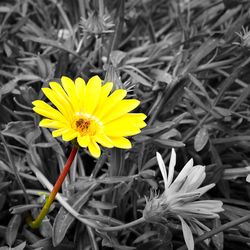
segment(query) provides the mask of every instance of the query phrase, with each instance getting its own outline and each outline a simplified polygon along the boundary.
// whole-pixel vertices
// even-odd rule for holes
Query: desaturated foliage
[[[0,211],[0,250],[9,249],[95,249],[148,249],[152,250],[175,249],[249,249],[250,221],[250,187],[248,182],[250,178],[250,125],[250,84],[250,39],[249,29],[250,19],[250,2],[243,0],[116,0],[71,0],[0,0]],[[33,111],[35,99],[45,104],[60,106],[59,111],[65,110],[65,121],[68,112],[75,112],[79,101],[84,104],[91,102],[102,103],[98,106],[100,114],[108,105],[99,101],[92,88],[87,98],[83,93],[71,98],[70,104],[51,102],[42,90],[60,86],[62,75],[74,79],[83,79],[87,81],[98,74],[98,89],[105,88],[113,83],[111,93],[127,94],[126,98],[141,101],[129,110],[142,115],[137,119],[123,120],[107,129],[107,135],[117,135],[116,128],[123,130],[119,142],[125,149],[117,148],[102,137],[98,147],[87,149],[86,141],[81,141],[84,147],[79,148],[70,170],[56,198],[39,228],[33,230],[26,222],[27,215],[37,216],[64,166],[72,148],[71,140],[79,135],[65,134],[66,142],[60,135],[53,137],[48,121],[44,127],[38,126],[43,118]],[[92,135],[96,130],[89,127],[88,123],[95,125],[97,120],[78,119],[75,131]],[[114,105],[104,120],[119,114],[122,107]],[[172,148],[176,151],[177,157],[171,156]],[[74,114],[68,113],[69,119],[74,119]],[[45,115],[40,114],[50,119],[52,114]]]

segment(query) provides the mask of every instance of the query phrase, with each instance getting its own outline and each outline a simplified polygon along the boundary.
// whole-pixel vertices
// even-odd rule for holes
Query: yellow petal
[[[64,90],[60,84],[56,82],[50,82],[49,84],[51,88],[52,89],[56,92],[61,94],[60,95],[64,97],[65,100],[68,100],[68,96],[66,94]]]
[[[88,135],[84,136],[80,136],[80,134],[77,139],[78,143],[81,147],[87,147],[88,146],[90,141],[90,137]]]
[[[70,141],[77,137],[78,133],[79,132],[77,132],[72,129],[70,129],[70,130],[62,134],[62,139],[65,141]]]
[[[107,98],[111,91],[113,87],[113,83],[111,82],[107,82],[106,84],[101,87],[101,91],[99,99],[98,104],[93,113],[96,114],[94,113],[99,113],[100,111],[101,110],[102,110],[105,103],[107,99]]]
[[[73,109],[72,103],[71,105],[69,98],[62,87],[61,84],[60,84],[56,82],[50,82],[49,84],[52,90],[57,94],[58,98],[58,99],[65,108],[67,108],[71,113]]]
[[[95,137],[95,139],[97,142],[105,147],[110,148],[114,147],[113,146],[112,140],[108,139],[110,138],[108,137],[104,134],[99,133],[99,135],[98,133]]]
[[[126,90],[121,89],[117,89],[119,90],[114,91],[106,100],[102,107],[100,107],[95,113],[94,111],[94,115],[100,119],[101,119],[107,114],[110,112],[113,112],[112,108],[113,109],[126,95]]]
[[[144,121],[147,117],[144,113],[129,113],[128,115],[137,119],[140,120]]]
[[[52,131],[52,136],[55,137],[61,136],[62,134],[67,132],[69,130],[66,128],[62,128]]]
[[[104,132],[107,136],[120,137],[127,136],[131,136],[140,133],[140,130],[137,126],[136,128],[136,124],[132,124],[127,122],[127,119],[126,119],[122,117],[122,118],[115,120],[109,123],[104,126]]]
[[[86,93],[85,100],[86,98],[85,104],[85,108],[84,112],[90,114],[92,114],[98,103],[101,91],[101,86],[102,80],[97,76],[93,76],[95,77],[90,78],[87,84],[86,89]]]
[[[80,110],[78,111],[83,112],[84,112],[84,107],[86,91],[86,86],[85,82],[82,78],[78,77],[75,81],[75,85],[76,93],[78,98],[79,106]]]
[[[92,139],[91,139],[89,144],[88,147],[90,154],[96,158],[99,158],[101,153],[101,151],[99,145]]]
[[[57,129],[62,128],[68,125],[66,125],[66,124],[56,120],[46,119],[42,119],[39,124],[40,127],[52,128],[56,128]]]
[[[64,89],[66,92],[73,107],[75,112],[79,112],[79,105],[78,98],[77,98],[75,85],[72,79],[68,78],[70,77],[63,76],[62,78],[61,76],[61,81]]]
[[[122,100],[113,108],[111,112],[109,112],[106,116],[102,118],[102,121],[103,123],[107,123],[120,117],[134,109],[140,104],[140,101],[139,101],[135,99],[131,99],[127,100]]]
[[[65,117],[57,110],[51,107],[51,106],[44,102],[39,100],[33,102],[33,105],[36,105],[33,109],[35,112],[45,117],[49,118],[53,120],[57,120],[59,121],[66,122]],[[39,101],[39,105],[38,103]]]
[[[145,120],[147,116],[145,114],[141,113],[129,113],[122,116],[122,118],[126,120],[127,123],[139,128],[143,128],[147,125],[144,121],[144,118]]]
[[[62,95],[61,97],[59,92],[56,92],[49,88],[42,88],[42,90],[47,98],[53,103],[62,114],[66,117],[71,116],[72,112],[72,109],[70,105],[67,101]]]
[[[130,149],[132,147],[131,143],[127,138],[121,137],[113,137],[109,138],[111,139],[114,146],[119,148],[126,149]]]
[[[101,93],[99,101],[101,105],[103,102],[105,102],[106,99],[110,93],[113,88],[113,83],[111,82],[107,82],[102,86],[101,91]]]

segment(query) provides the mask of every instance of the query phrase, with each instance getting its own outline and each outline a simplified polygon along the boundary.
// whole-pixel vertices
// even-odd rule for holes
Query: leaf
[[[220,41],[218,40],[220,39],[208,39],[206,42],[202,43],[200,47],[194,52],[187,65],[183,68],[182,72],[180,72],[180,75],[184,75],[194,70],[197,66],[200,61],[214,50],[218,45]]]
[[[183,218],[180,216],[177,217],[180,219],[182,227],[183,234],[185,242],[187,246],[188,250],[194,250],[194,241],[192,233],[190,228]]]
[[[88,206],[94,208],[106,210],[110,210],[116,208],[117,206],[113,204],[107,202],[103,202],[95,200],[91,200],[88,202]]]
[[[32,41],[41,44],[43,44],[57,48],[61,50],[69,53],[82,60],[90,61],[89,60],[89,59],[85,57],[79,55],[74,51],[70,49],[69,49],[65,46],[59,42],[51,39],[40,37],[33,36],[29,35],[28,37],[28,35],[24,37],[24,41]]]
[[[25,241],[23,242],[17,246],[11,249],[12,250],[23,250],[26,246],[26,242]]]
[[[7,43],[4,43],[3,45],[5,53],[6,53],[7,57],[10,57],[12,53],[12,51],[10,47]]]
[[[171,121],[170,122],[158,123],[157,124],[153,126],[147,127],[144,129],[143,130],[141,134],[146,135],[155,134],[163,130],[169,129],[175,125],[175,123]]]
[[[147,249],[154,250],[173,250],[173,247],[171,242],[166,242],[161,239],[155,239],[153,240],[149,240],[148,242],[140,244],[141,245],[138,245],[136,249],[139,250],[143,250]]]
[[[133,244],[139,243],[144,241],[148,241],[149,238],[153,236],[158,235],[158,232],[156,231],[148,231],[144,233],[138,237],[134,240]]]
[[[176,148],[181,147],[185,147],[185,144],[183,142],[169,139],[167,140],[155,139],[154,142],[155,142],[161,146],[165,147],[166,146]]]
[[[240,167],[234,168],[229,168],[224,170],[223,175],[223,179],[228,180],[232,180],[236,179],[240,177],[247,177],[247,179],[250,174],[250,167],[248,166],[246,167],[238,168]]]
[[[42,128],[43,135],[45,136],[46,140],[50,143],[52,143],[51,146],[55,151],[57,153],[62,156],[64,156],[64,150],[63,150],[61,145],[60,144],[56,139],[51,136],[51,134],[48,129],[44,128]]]
[[[181,138],[181,135],[179,131],[175,129],[170,129],[170,130],[166,132],[161,135],[160,135],[159,139],[166,140],[170,139],[168,138],[176,137]]]
[[[6,125],[5,129],[1,132],[5,135],[8,135],[14,137],[16,135],[20,135],[24,133],[33,129],[34,127],[34,123],[31,121],[17,121],[15,122],[10,122]]]
[[[228,117],[232,115],[232,112],[228,109],[220,107],[216,106],[218,107],[214,107],[215,112],[216,111],[221,115],[225,117]]]
[[[112,148],[111,151],[111,155],[109,169],[109,174],[111,177],[119,175],[119,169],[124,169],[125,158],[125,154],[124,150],[117,148]]]
[[[104,238],[102,241],[102,247],[106,247],[119,250],[133,250],[137,249],[135,247],[131,247],[124,245],[120,245],[115,238],[111,237],[113,238],[109,237],[111,238]]]
[[[6,13],[11,12],[11,8],[8,6],[1,6],[0,9],[0,13]]]
[[[33,101],[37,99],[38,99],[38,95],[32,87],[22,86],[20,88],[20,92],[22,93],[20,93],[22,97],[25,101],[27,104],[31,104],[32,102]]]
[[[31,121],[17,121],[13,122],[9,122],[6,126],[4,130],[2,132],[3,135],[12,137],[13,138],[20,142],[21,144],[25,145],[27,144],[26,140],[27,139],[23,137],[22,134],[26,134],[28,132],[33,130],[34,128],[34,123]]]
[[[142,135],[142,132],[141,134],[134,136],[133,137],[134,140],[139,143],[142,143],[151,139],[151,137],[150,136],[146,136]]]
[[[231,221],[237,220],[238,219],[247,214],[244,211],[244,209],[241,209],[237,207],[229,206],[227,205],[225,208],[225,212],[224,210],[223,215],[229,219]],[[250,223],[248,222],[244,222],[238,225],[237,224],[237,228],[243,233],[247,235],[249,235],[250,233]],[[248,212],[247,215],[249,212],[248,210]]]
[[[202,109],[207,112],[213,115],[215,117],[213,118],[219,119],[222,117],[217,113],[213,111],[210,105],[208,105],[206,106],[202,100],[193,92],[187,88],[186,87],[184,88],[187,95],[192,102],[193,102]]]
[[[121,62],[126,56],[127,54],[125,52],[118,50],[114,50],[116,51],[112,51],[110,55],[110,59],[114,67],[118,67],[118,66]]]
[[[129,59],[126,61],[126,64],[137,64],[145,62],[150,58],[147,57],[133,57]]]
[[[141,83],[143,85],[151,88],[152,86],[152,84],[146,79],[142,76],[140,75],[136,72],[130,69],[123,69],[125,72],[131,76],[133,84],[134,83]]]
[[[209,96],[206,90],[201,82],[191,74],[188,74],[189,79],[195,84],[193,85],[196,85],[201,91],[206,98],[210,105],[212,105],[212,101]]]
[[[27,204],[25,205],[17,205],[9,208],[10,213],[14,214],[18,214],[31,210],[33,208],[38,208],[42,207],[38,204]]]
[[[0,192],[4,191],[5,189],[11,185],[12,181],[7,181],[9,182],[4,182],[0,183]]]
[[[219,233],[212,236],[212,241],[217,250],[223,250],[224,248],[224,236],[223,231]],[[213,229],[218,228],[221,226],[221,222],[220,219],[216,219],[214,220],[213,221]]]
[[[156,181],[153,179],[145,179],[146,182],[150,185],[152,189],[157,190],[158,189],[158,185]]]
[[[3,96],[13,91],[15,88],[17,84],[17,80],[15,79],[13,80],[12,80],[6,83],[2,86],[0,88],[0,99],[1,101],[1,96]]]
[[[10,248],[6,246],[2,246],[4,247],[0,247],[0,250],[10,250]]]
[[[52,249],[50,248],[51,246],[51,239],[49,238],[46,238],[39,240],[31,245],[29,246],[33,248],[31,249],[39,249],[37,248],[46,249]]]
[[[163,70],[155,69],[152,70],[155,75],[155,79],[158,81],[167,83],[167,84],[171,83],[173,79],[172,75]]]
[[[148,169],[146,170],[142,170],[144,171],[139,172],[139,176],[145,179],[148,179],[156,176],[156,174],[154,170]]]
[[[39,228],[39,231],[41,235],[45,238],[51,238],[52,236],[52,227],[50,222],[47,216],[43,219],[43,220]]]
[[[72,215],[67,212],[63,207],[61,207],[56,217],[53,225],[52,238],[53,246],[55,246],[59,245],[64,238],[70,226],[73,222],[75,219]],[[78,195],[72,198],[69,202],[76,211],[79,211],[81,208],[88,200],[97,186],[97,184],[94,184],[84,193],[80,196]]]
[[[6,195],[1,193],[0,194],[0,211],[1,211],[5,204],[6,199]]]
[[[195,137],[194,142],[194,147],[196,151],[197,152],[201,151],[206,145],[209,139],[209,135],[207,129],[204,127],[202,127],[198,132]]]
[[[10,220],[8,224],[5,236],[6,243],[11,247],[14,243],[16,239],[18,230],[21,224],[22,219],[21,215],[15,214]]]

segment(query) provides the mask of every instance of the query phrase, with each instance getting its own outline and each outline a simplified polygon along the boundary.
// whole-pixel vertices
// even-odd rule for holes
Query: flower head
[[[115,32],[114,31],[112,28],[114,27],[110,14],[106,14],[102,16],[98,15],[98,13],[96,12],[94,12],[90,14],[88,19],[86,19],[82,17],[81,19],[80,26],[84,34],[85,33],[86,33],[98,35],[103,34]]]
[[[175,163],[176,165],[176,154],[173,148],[172,150],[168,172],[168,176],[164,162],[160,154],[157,152],[157,159],[164,181],[165,191],[160,196],[158,195],[150,199],[147,203],[143,212],[144,218],[149,221],[155,222],[159,222],[163,220],[167,221],[168,219],[175,218],[181,221],[184,237],[189,249],[193,249],[192,239],[190,245],[190,238],[192,234],[189,226],[199,234],[205,230],[209,230],[206,226],[196,219],[206,219],[217,218],[220,216],[216,213],[223,211],[221,201],[213,200],[205,200],[197,201],[204,193],[215,186],[215,184],[211,184],[200,188],[200,186],[204,180],[206,175],[204,166],[199,165],[193,166],[193,159],[190,159],[173,182]]]
[[[146,115],[142,113],[129,113],[141,103],[135,99],[124,99],[126,95],[126,90],[119,89],[110,94],[113,87],[113,83],[109,82],[103,85],[101,79],[97,76],[90,78],[86,85],[83,79],[79,77],[74,81],[67,77],[63,76],[60,84],[56,82],[49,82],[50,88],[41,88],[45,95],[52,103],[56,107],[53,107],[41,100],[37,100],[33,102],[35,112],[45,117],[40,123],[39,126],[55,129],[52,133],[53,137],[62,136],[63,141],[70,141],[76,139],[78,143],[81,147],[87,147],[94,157],[99,157],[101,152],[98,143],[108,148],[116,147],[126,149],[131,148],[131,142],[125,137],[134,135],[140,133],[140,129],[146,126],[145,120]]]
[[[234,44],[240,45],[241,46],[249,50],[250,48],[250,30],[249,32],[248,28],[246,28],[242,27],[242,32],[238,32],[240,33],[236,32],[236,33],[240,38],[241,39],[241,43],[235,42]]]

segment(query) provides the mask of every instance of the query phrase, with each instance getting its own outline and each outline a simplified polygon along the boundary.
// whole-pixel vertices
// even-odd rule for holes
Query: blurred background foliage
[[[0,164],[0,249],[176,249],[184,244],[179,223],[171,227],[147,224],[118,232],[98,232],[75,220],[57,202],[40,229],[35,231],[28,228],[23,219],[25,211],[40,207],[48,190],[32,171],[35,167],[53,184],[70,151],[70,145],[51,137],[49,130],[38,127],[39,117],[33,113],[31,101],[44,98],[40,90],[52,80],[59,80],[64,75],[74,78],[81,76],[86,80],[97,73],[105,81],[113,81],[117,88],[126,88],[129,94],[141,100],[141,111],[148,115],[147,126],[140,135],[134,136],[132,149],[128,151],[118,150],[105,151],[100,159],[94,161],[85,150],[81,150],[62,189],[62,193],[74,209],[85,216],[107,224],[115,225],[132,221],[140,217],[145,204],[144,196],[149,196],[150,189],[162,189],[161,178],[154,154],[159,151],[168,163],[172,146],[177,150],[177,171],[192,156],[196,164],[206,165],[206,183],[216,182],[217,186],[209,194],[209,198],[223,200],[225,211],[221,215],[222,224],[234,220],[249,213],[250,186],[246,182],[246,177],[249,173],[250,141],[249,125],[250,113],[249,85],[250,37],[248,30],[250,17],[248,1],[216,0],[117,0],[78,0],[73,1],[59,0],[1,0],[0,5],[0,121],[1,131]],[[196,249],[234,249],[239,246],[243,249],[249,249],[250,223],[245,222],[213,237],[209,245],[202,243]],[[219,227],[221,221],[216,219],[210,227]]]

